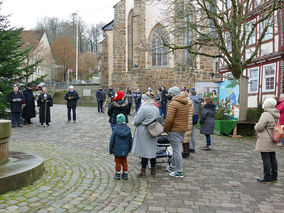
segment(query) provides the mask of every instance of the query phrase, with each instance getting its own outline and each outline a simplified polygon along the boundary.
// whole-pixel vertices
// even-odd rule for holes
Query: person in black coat
[[[19,91],[17,86],[14,86],[13,91],[8,96],[8,102],[10,102],[10,107],[12,115],[12,127],[15,128],[17,123],[18,127],[22,127],[21,121],[22,105],[23,104],[25,100],[24,95],[20,92]]]
[[[112,86],[110,86],[107,91],[107,95],[111,98],[111,102],[115,96],[115,92]]]
[[[132,92],[130,88],[128,87],[127,86],[125,93],[125,97],[124,98],[128,101],[130,108],[130,113],[131,111],[133,101],[132,100]]]
[[[48,127],[50,122],[51,122],[50,109],[53,105],[52,96],[46,93],[46,89],[47,88],[43,87],[42,92],[39,96],[37,101],[37,105],[39,108],[39,119],[41,126],[45,122]]]
[[[133,92],[133,96],[135,101],[136,108],[136,112],[137,112],[141,104],[142,98],[142,92],[141,94],[140,89],[136,89],[138,90],[134,93]]]
[[[116,96],[111,103],[108,109],[108,114],[110,118],[109,120],[111,128],[113,129],[114,128],[116,123],[116,119],[117,115],[121,113],[125,116],[126,120],[126,123],[128,123],[128,116],[130,113],[130,107],[128,101],[123,99],[124,95],[124,93],[120,91],[117,91]]]
[[[29,83],[27,87],[23,92],[23,96],[24,94],[25,101],[23,105],[23,112],[24,124],[32,124],[31,119],[32,118],[36,117],[35,106],[35,97],[32,91],[32,85],[30,84]]]
[[[200,130],[200,134],[205,134],[206,138],[207,145],[204,148],[203,146],[203,150],[208,151],[212,150],[211,149],[211,137],[210,135],[214,133],[215,116],[216,112],[216,104],[214,103],[212,98],[206,97],[205,100],[206,104],[205,104],[201,114],[200,123],[201,127]]]
[[[160,88],[162,89],[161,96],[161,103],[162,113],[164,117],[165,119],[167,115],[167,107],[168,93],[165,87],[163,86]]]
[[[98,104],[98,113],[104,113],[103,108],[103,102],[104,102],[106,98],[105,93],[102,87],[103,86],[99,86],[99,90],[96,91],[96,97]]]
[[[77,92],[74,90],[74,86],[71,85],[69,88],[69,90],[65,95],[64,99],[67,100],[67,110],[68,122],[72,121],[71,120],[71,111],[72,109],[73,117],[73,122],[76,122],[76,112],[77,102],[79,99],[80,98]]]

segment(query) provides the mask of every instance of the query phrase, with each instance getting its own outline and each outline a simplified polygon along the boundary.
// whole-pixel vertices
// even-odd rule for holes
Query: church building
[[[162,44],[173,44],[188,45],[192,39],[197,39],[190,29],[186,32],[178,33],[178,24],[170,23],[169,17],[174,16],[175,10],[169,10],[169,6],[164,1],[126,0],[122,0],[114,6],[114,20],[103,27],[106,37],[102,43],[102,70],[101,81],[104,87],[112,86],[123,90],[128,86],[133,89],[140,88],[143,93],[149,86],[155,90],[162,85],[168,88],[175,85],[180,87],[187,86],[194,87],[195,82],[207,82],[220,81],[216,77],[215,73],[218,69],[218,60],[202,56],[196,56],[193,61],[186,50],[179,50],[173,51]],[[195,12],[193,5],[185,5],[193,8]],[[194,14],[189,18],[195,18]]]

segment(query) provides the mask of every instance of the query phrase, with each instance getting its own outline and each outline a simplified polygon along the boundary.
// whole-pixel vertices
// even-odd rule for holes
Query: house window
[[[274,91],[275,87],[275,80],[276,68],[276,64],[271,64],[263,66],[264,69],[263,70],[264,74],[263,72],[263,79],[264,91]]]
[[[228,8],[229,10],[232,6],[232,1],[231,0],[227,0],[226,3],[227,10]]]
[[[227,72],[222,75],[223,79],[223,81],[233,80],[234,78],[231,72]]]
[[[262,33],[264,28],[265,28],[266,25],[267,27],[267,23],[269,24],[268,28],[263,39],[263,41],[268,40],[273,38],[273,23],[272,19],[267,19],[263,21],[260,28],[260,37]]]
[[[232,43],[230,35],[227,31],[225,34],[225,44],[228,52],[231,52],[232,50]]]
[[[262,3],[263,5],[263,0],[255,0],[254,2],[254,6],[255,8],[261,5]]]
[[[37,67],[36,70],[36,74],[39,75],[41,74],[41,71],[39,67]]]
[[[258,79],[259,75],[259,68],[252,68],[248,70],[249,84],[249,93],[256,93],[258,91],[259,77]]]
[[[167,66],[167,58],[168,48],[163,44],[167,42],[166,40],[164,31],[159,27],[155,30],[155,31],[153,35],[152,42],[152,66]]]
[[[192,16],[193,15],[189,14],[185,17],[184,22],[185,20],[185,29],[184,42],[184,46],[188,46],[191,50],[191,46],[193,38],[193,33],[190,25],[192,20]],[[191,55],[186,48],[184,51],[184,59],[185,65],[192,65],[192,59]]]
[[[257,29],[254,29],[254,31],[251,35],[249,39],[249,40],[248,44],[250,45],[255,44],[256,39],[256,35],[255,30]],[[247,23],[246,27],[247,35],[252,31],[253,27],[253,26],[255,23],[255,21],[253,21],[248,23]]]

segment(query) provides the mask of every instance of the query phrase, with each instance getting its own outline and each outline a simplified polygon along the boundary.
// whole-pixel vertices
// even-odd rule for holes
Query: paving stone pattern
[[[46,171],[42,177],[32,185],[19,190],[0,195],[0,212],[119,212],[198,212],[202,213],[209,212],[223,213],[230,212],[275,212],[284,213],[284,148],[280,148],[277,154],[279,166],[279,182],[272,185],[257,184],[256,179],[262,176],[262,165],[259,153],[254,152],[255,138],[237,139],[232,139],[228,137],[213,136],[213,151],[207,152],[198,149],[206,144],[204,136],[197,134],[197,152],[183,162],[185,179],[177,179],[169,177],[165,169],[166,164],[157,164],[157,178],[137,179],[136,174],[139,169],[139,160],[131,155],[128,159],[129,169],[129,180],[123,180],[117,181],[113,179],[114,171],[114,158],[108,154],[108,145],[111,132],[108,122],[108,117],[104,114],[98,114],[96,108],[82,107],[77,108],[78,123],[67,123],[66,106],[56,104],[52,109],[52,121],[50,126],[45,128],[38,124],[38,118],[32,119],[35,124],[13,129],[10,141],[10,150],[28,152],[38,154],[44,158]]]

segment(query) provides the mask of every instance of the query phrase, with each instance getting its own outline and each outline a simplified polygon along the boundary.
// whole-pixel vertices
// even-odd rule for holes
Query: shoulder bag
[[[154,121],[147,125],[145,125],[146,127],[146,129],[148,133],[151,137],[157,137],[162,133],[164,132],[164,129],[160,122],[159,122],[155,119]]]
[[[265,128],[271,139],[273,143],[280,143],[284,137],[284,132],[281,126],[278,121],[278,120],[273,119],[275,120],[275,124],[272,131],[272,133],[271,135],[266,127]]]

